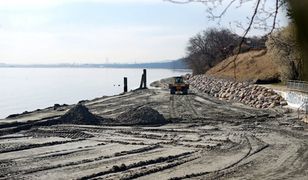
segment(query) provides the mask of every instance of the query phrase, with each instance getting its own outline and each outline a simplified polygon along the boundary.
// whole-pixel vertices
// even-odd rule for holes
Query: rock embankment
[[[197,75],[188,77],[188,81],[193,88],[201,92],[203,92],[223,100],[238,102],[257,108],[273,108],[277,106],[284,106],[288,103],[278,94],[271,89],[264,87],[252,84],[245,82],[237,82],[229,80],[221,79],[204,75]]]

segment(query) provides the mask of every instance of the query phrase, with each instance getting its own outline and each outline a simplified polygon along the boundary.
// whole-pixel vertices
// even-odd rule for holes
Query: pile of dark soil
[[[154,125],[165,124],[169,122],[157,111],[149,107],[139,107],[137,108],[131,109],[128,111],[123,113],[117,117],[116,122],[121,124],[132,125]]]
[[[108,119],[102,118],[93,114],[89,111],[87,107],[81,104],[78,104],[75,106],[62,116],[59,118],[42,119],[38,121],[30,122],[14,122],[9,124],[1,125],[0,126],[0,136],[6,135],[7,134],[16,133],[23,130],[28,130],[34,127],[45,126],[50,126],[60,124],[67,124],[88,125],[101,125],[104,123],[102,122],[107,123],[111,121],[112,120]]]
[[[70,124],[87,125],[98,125],[102,124],[103,119],[93,114],[89,111],[87,107],[81,104],[78,104],[75,106],[62,116],[61,116],[59,120],[61,124]]]

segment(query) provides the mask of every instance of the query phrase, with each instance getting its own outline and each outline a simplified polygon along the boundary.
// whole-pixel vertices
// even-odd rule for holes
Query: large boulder
[[[168,121],[157,111],[149,107],[139,107],[137,108],[131,109],[126,112],[123,113],[117,117],[116,122],[121,124],[130,125],[153,125],[166,124]]]

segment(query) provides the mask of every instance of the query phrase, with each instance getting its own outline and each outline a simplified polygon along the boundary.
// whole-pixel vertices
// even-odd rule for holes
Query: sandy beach
[[[203,93],[192,91],[187,95],[170,95],[167,89],[149,89],[134,91],[124,94],[84,101],[80,104],[86,107],[93,116],[104,119],[100,125],[82,125],[63,123],[52,123],[69,111],[75,105],[52,107],[0,120],[0,179],[306,179],[308,175],[308,126],[297,119],[295,113],[286,108],[258,109],[241,104],[223,101]],[[167,123],[142,125],[140,124],[124,125],[114,122],[121,114],[143,107],[147,107],[158,111],[165,119]]]

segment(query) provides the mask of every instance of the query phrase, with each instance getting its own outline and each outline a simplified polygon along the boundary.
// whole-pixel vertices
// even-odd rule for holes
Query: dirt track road
[[[162,90],[144,90],[111,97],[97,99],[86,103],[90,111],[100,116],[114,118],[130,108],[146,105],[156,109],[173,123],[158,127],[140,126],[136,127],[120,126],[94,126],[60,125],[36,127],[26,130],[0,136],[0,179],[136,179],[231,179],[308,179],[308,126],[301,124],[290,115],[275,111],[258,110],[238,104],[227,103],[202,94],[178,95],[169,95],[168,91]],[[51,116],[60,115],[66,112],[49,109],[41,112],[39,116],[33,112],[18,119],[37,120],[37,116],[45,119]],[[4,124],[10,121],[20,121],[16,119],[2,121],[1,132],[13,127]]]

